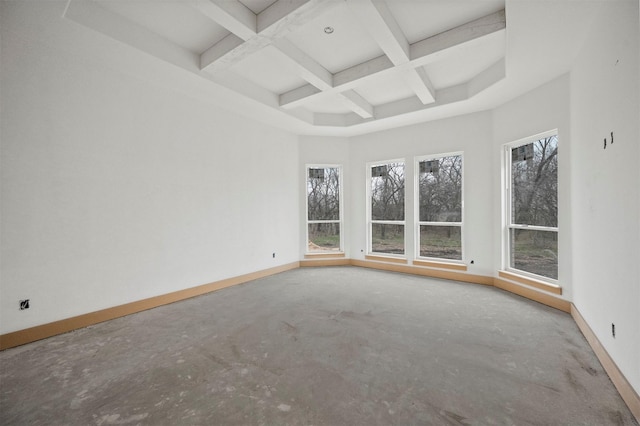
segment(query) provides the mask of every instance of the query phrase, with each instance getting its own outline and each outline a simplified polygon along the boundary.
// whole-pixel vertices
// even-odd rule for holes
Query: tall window
[[[463,206],[462,195],[463,191],[462,154],[447,154],[436,157],[422,157],[417,163],[418,218],[417,237],[419,257],[423,257],[454,260],[462,260],[462,212]]]
[[[405,217],[404,203],[405,199],[405,190],[404,162],[394,162],[380,163],[369,166],[369,176],[370,180],[369,193],[369,245],[368,252],[373,253],[404,255],[405,251],[404,237]]]
[[[507,203],[506,219],[506,263],[508,268],[555,280],[558,276],[558,193],[557,189],[558,173],[558,138],[555,132],[534,137],[526,141],[522,141],[507,145],[505,154],[507,175],[506,196]]]
[[[342,219],[341,202],[341,168],[337,166],[307,166],[307,253],[329,253],[342,251],[341,226]]]

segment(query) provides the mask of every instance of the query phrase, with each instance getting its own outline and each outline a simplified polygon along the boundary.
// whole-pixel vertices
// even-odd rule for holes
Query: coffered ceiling
[[[270,116],[286,118],[285,122],[302,124],[308,133],[322,133],[323,128],[338,133],[351,134],[402,125],[408,118],[456,105],[472,104],[474,99],[505,79],[507,74],[507,31],[510,27],[510,14],[505,12],[505,0],[177,0],[173,1],[141,0],[70,0],[63,17],[182,70],[186,74],[200,78],[203,85],[217,85],[232,90],[235,96],[270,111]]]

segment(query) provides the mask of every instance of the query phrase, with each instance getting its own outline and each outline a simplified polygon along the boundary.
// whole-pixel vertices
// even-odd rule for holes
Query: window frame
[[[433,261],[446,263],[465,264],[465,248],[464,239],[465,235],[464,222],[465,213],[464,192],[465,183],[464,162],[464,151],[456,151],[447,153],[418,156],[414,158],[414,217],[415,227],[414,231],[415,255],[415,260]],[[451,157],[460,155],[462,164],[461,171],[461,222],[443,222],[421,221],[420,218],[420,163],[424,161],[435,160],[446,157]],[[437,257],[420,256],[420,226],[458,226],[460,229],[461,259],[452,259]]]
[[[366,238],[367,245],[366,256],[385,257],[397,259],[407,259],[406,216],[406,201],[407,164],[404,158],[395,159],[370,162],[366,163],[366,221],[367,225]],[[372,168],[394,163],[402,163],[404,171],[404,204],[403,208],[404,212],[404,219],[401,221],[387,220],[372,220]],[[374,224],[403,225],[403,254],[378,252],[373,251],[373,240],[372,229]]]
[[[305,204],[305,255],[313,256],[322,255],[320,256],[334,255],[339,256],[344,254],[344,203],[344,189],[343,166],[340,164],[305,164],[304,194]],[[321,169],[325,169],[330,168],[334,168],[338,169],[338,182],[339,194],[338,201],[339,205],[338,210],[339,214],[339,218],[335,220],[309,220],[309,195],[308,191],[309,173],[309,169]],[[309,236],[309,225],[317,223],[337,223],[339,226],[339,249],[336,251],[309,251],[309,245],[310,241]]]
[[[527,278],[551,284],[553,286],[558,286],[560,273],[560,254],[559,250],[560,242],[559,213],[559,199],[557,217],[558,225],[554,227],[513,223],[512,176],[512,149],[530,143],[534,143],[542,139],[556,136],[558,148],[560,144],[560,136],[557,129],[553,129],[514,141],[508,143],[503,145],[502,153],[503,157],[502,162],[503,169],[502,174],[502,188],[503,212],[502,237],[502,270]],[[512,247],[511,246],[511,230],[518,229],[533,231],[555,232],[558,246],[557,261],[558,279],[553,278],[518,269],[511,266]],[[559,190],[559,181],[560,173],[558,173],[557,180],[558,192]],[[559,150],[558,152],[558,162],[559,160]]]

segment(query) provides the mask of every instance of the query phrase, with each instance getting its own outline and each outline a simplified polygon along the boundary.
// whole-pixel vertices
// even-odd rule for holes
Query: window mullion
[[[371,223],[378,224],[400,225],[405,225],[405,221],[400,221],[382,220],[372,220]]]
[[[420,225],[429,226],[456,226],[460,227],[462,226],[462,222],[435,222],[425,221],[421,221],[417,223]]]
[[[513,224],[509,225],[509,227],[513,229],[521,229],[537,231],[541,231],[558,232],[558,227],[549,227],[533,225]]]

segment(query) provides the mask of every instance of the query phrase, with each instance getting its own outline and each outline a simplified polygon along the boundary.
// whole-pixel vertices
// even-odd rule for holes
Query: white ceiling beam
[[[383,75],[385,71],[391,73],[395,71],[393,63],[390,60],[386,55],[383,55],[338,72],[334,74],[334,87],[341,87],[343,90],[355,87],[364,79],[374,75],[379,76]]]
[[[313,86],[321,91],[325,91],[333,87],[333,76],[329,71],[308,55],[286,39],[282,38],[273,41],[272,45],[282,52],[289,59],[294,63],[300,72],[300,76]],[[362,118],[372,118],[374,114],[373,106],[361,96],[353,90],[349,90],[338,94],[346,106]]]
[[[318,15],[340,3],[343,0],[278,0],[256,17],[257,27],[257,34],[247,39],[244,43],[230,48],[221,55],[202,55],[201,62],[201,69],[211,72],[216,72],[229,68],[251,54],[273,43],[274,40],[285,37],[289,34],[307,23]],[[227,0],[218,0],[224,3]]]
[[[434,62],[447,50],[455,48],[469,42],[506,29],[505,11],[503,10],[473,21],[410,45],[411,61],[401,67],[416,68]],[[383,55],[334,74],[333,82],[334,86],[326,92],[338,93],[351,89],[368,80],[397,70],[386,55]],[[317,98],[318,94],[309,94],[301,97],[302,91],[295,89],[280,96],[281,106],[285,108],[301,106]]]
[[[392,63],[386,55],[383,55],[355,66],[339,72],[333,75],[333,83],[334,89],[326,89],[328,91],[337,93],[352,89],[356,87],[361,79],[373,75],[380,75],[385,71],[392,72],[394,68]],[[319,92],[311,90],[312,85],[305,85],[280,95],[280,105],[286,109],[292,109],[303,105],[313,99],[315,99]],[[340,91],[334,88],[340,86]]]
[[[229,34],[221,40],[202,53],[200,56],[200,65],[201,69],[206,67],[206,66],[227,56],[227,59],[231,59],[228,53],[243,46],[244,40],[234,34]]]
[[[361,96],[353,90],[349,90],[339,94],[342,98],[346,105],[362,118],[370,118],[374,117],[374,107],[367,101]]]
[[[505,10],[500,11],[475,20],[441,33],[415,43],[410,46],[411,64],[415,67],[425,65],[436,60],[441,53],[449,49],[454,48],[468,42],[499,31],[506,29],[506,19]]]
[[[285,39],[277,39],[272,45],[279,50],[298,67],[301,77],[310,83],[317,90],[313,92],[325,91],[333,87],[333,75],[308,55],[291,43]],[[349,90],[338,94],[346,106],[361,117],[366,118],[371,118],[374,114],[373,106],[361,96],[352,90]]]
[[[347,0],[347,4],[380,47],[395,66],[401,66],[410,62],[410,45],[396,20],[384,1],[362,0]],[[435,102],[434,90],[424,69],[415,70],[411,69],[403,73],[404,80],[424,104]]]
[[[414,96],[380,105],[375,107],[375,114],[376,120],[367,120],[357,116],[353,113],[345,114],[315,114],[313,124],[317,126],[340,127],[344,128],[356,126],[370,122],[374,122],[379,124],[383,130],[384,126],[383,121],[392,120],[397,117],[407,114],[416,113],[438,107],[449,105],[469,99],[467,82],[462,84],[438,91],[438,102],[426,105],[422,104],[418,98]]]
[[[415,97],[411,97],[381,105],[375,107],[375,117],[377,122],[406,114],[414,113],[466,101],[501,81],[506,77],[505,59],[502,58],[467,82],[443,89],[437,91],[437,102],[428,105],[423,104]],[[358,121],[354,114],[314,114],[314,125],[347,127],[365,123],[366,121],[362,119]],[[333,115],[342,117],[329,117]]]
[[[409,62],[410,58],[410,47],[406,38],[399,25],[384,2],[368,0],[347,0],[347,4],[354,13],[356,17],[389,58],[396,65],[400,65]]]
[[[313,85],[308,84],[279,95],[279,102],[281,107],[286,106],[288,110],[296,107],[296,101],[302,99],[306,99],[311,96],[321,93],[321,91]]]
[[[273,45],[289,59],[291,60],[298,69],[301,77],[315,87],[321,90],[325,90],[330,89],[333,85],[333,75],[316,61],[300,49],[286,39],[282,38],[274,41]]]
[[[290,32],[294,31],[331,8],[343,2],[343,0],[277,0],[271,5],[257,16],[257,25],[258,33],[263,33],[268,30],[278,32],[283,36]]]
[[[257,31],[257,17],[254,13],[238,0],[201,0],[191,4],[195,8],[215,22],[223,27],[243,40],[247,40],[256,35]]]
[[[302,78],[309,82],[313,87],[321,91],[325,91],[333,87],[333,75],[312,58],[287,40],[285,39],[278,39],[273,42],[273,46],[280,50],[289,59],[296,65]],[[371,118],[374,114],[373,106],[361,96],[352,90],[349,90],[338,94],[346,106],[361,117],[366,118]]]
[[[435,102],[435,91],[431,82],[424,68],[420,67],[404,71],[403,76],[404,80],[415,93],[423,104],[427,104]]]
[[[324,91],[333,88],[333,75],[310,56],[283,37],[319,14],[331,2],[315,0],[298,1],[282,0],[276,2],[256,17],[252,12],[246,13],[247,8],[236,0],[209,0],[198,3],[198,9],[233,33],[210,48],[201,55],[201,65],[203,69],[218,64],[218,71],[240,60],[245,56],[270,44],[284,54],[298,69],[301,77],[317,89]],[[373,106],[354,91],[338,94],[347,106],[363,118],[373,117]],[[255,27],[260,30],[260,37],[256,37]],[[408,43],[405,51],[408,59]]]

